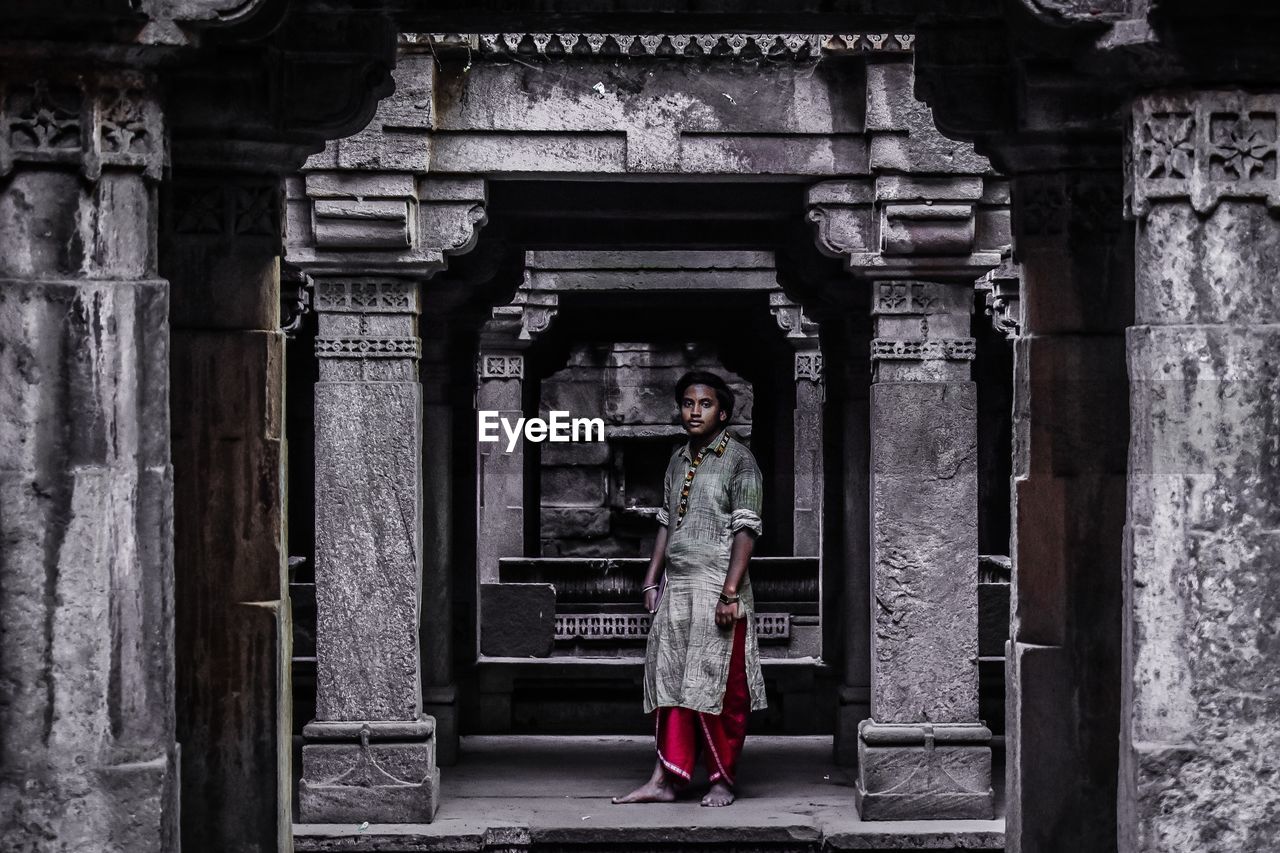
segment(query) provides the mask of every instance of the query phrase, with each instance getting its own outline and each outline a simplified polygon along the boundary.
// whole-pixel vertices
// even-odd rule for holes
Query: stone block
[[[528,583],[496,583],[481,585],[480,605],[481,611],[481,654],[494,657],[548,657],[554,644],[555,622],[555,589],[551,584]]]
[[[607,472],[603,469],[595,467],[555,467],[545,466],[541,472],[542,504],[548,507],[600,507],[606,504],[608,494]]]
[[[610,530],[611,511],[607,508],[554,508],[548,507],[541,510],[541,537],[546,538],[597,538],[607,536]]]
[[[610,444],[606,441],[582,442],[544,442],[541,446],[541,464],[545,466],[603,466],[608,464],[611,454]]]
[[[887,820],[992,819],[994,815],[994,797],[991,785],[990,730],[979,724],[884,724],[865,719],[859,726],[859,768],[854,797],[863,820]]]

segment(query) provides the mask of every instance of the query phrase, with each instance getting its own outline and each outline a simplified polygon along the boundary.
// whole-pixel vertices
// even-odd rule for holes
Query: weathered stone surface
[[[511,657],[545,657],[550,655],[554,641],[556,593],[554,587],[549,584],[527,583],[481,584],[481,653],[488,656]]]
[[[611,512],[608,508],[572,508],[544,507],[541,511],[541,528],[543,537],[566,538],[578,537],[587,538],[597,538],[607,536],[610,528]]]
[[[418,718],[421,703],[418,664],[418,592],[421,546],[419,462],[421,449],[420,388],[416,383],[320,383],[316,387],[316,484],[317,718],[324,720],[385,720]]]
[[[977,719],[977,576],[976,387],[971,383],[877,383],[872,390],[872,474],[874,634],[873,639],[873,718],[878,722],[969,722]]]
[[[177,771],[174,732],[172,620],[172,489],[168,429],[167,285],[164,281],[7,280],[0,281],[0,496],[0,536],[6,544],[0,552],[0,680],[5,686],[0,707],[0,788],[6,838],[42,850],[51,837],[70,847],[149,851],[169,850],[177,838]]]
[[[601,469],[573,466],[571,467],[544,467],[541,473],[541,492],[544,505],[556,507],[598,507],[606,504],[608,493],[607,472]]]
[[[1132,319],[1133,234],[1116,216],[1122,204],[1119,168],[1112,170],[1055,170],[1018,176],[1012,181],[1017,247],[1022,273],[1022,333],[1014,342],[1014,472],[1010,643],[1006,661],[1007,818],[1010,851],[1036,853],[1059,844],[1067,849],[1116,850],[1115,813],[1118,762],[1123,532],[1129,439],[1129,394],[1122,333]],[[1093,152],[1100,162],[1119,162],[1118,145]]]
[[[1280,415],[1280,293],[1270,272],[1280,263],[1280,234],[1264,205],[1223,200],[1206,218],[1184,203],[1156,203],[1138,228],[1137,324],[1127,336],[1134,416],[1130,454],[1129,529],[1131,548],[1126,565],[1133,644],[1127,660],[1127,720],[1122,757],[1122,784],[1130,800],[1121,804],[1122,843],[1139,852],[1195,844],[1209,824],[1222,848],[1263,849],[1280,841],[1274,791],[1258,782],[1268,773],[1263,756],[1277,753],[1280,706],[1263,698],[1280,694],[1274,622],[1280,588],[1273,569],[1280,554],[1280,479],[1274,465],[1275,424]]]
[[[173,687],[173,492],[169,428],[168,283],[156,277],[155,185],[165,163],[165,134],[153,79],[60,61],[43,69],[30,53],[20,64],[8,63],[0,103],[0,318],[0,835],[6,848],[36,851],[83,849],[153,853],[171,850],[178,844],[178,776]]]
[[[499,426],[499,441],[492,443],[477,443],[478,497],[476,554],[478,575],[482,583],[496,581],[498,576],[498,561],[501,557],[523,555],[524,531],[524,442],[521,438],[510,452],[504,435]],[[496,411],[514,425],[523,414],[522,378],[488,377],[482,373],[476,399],[477,410]],[[517,360],[522,366],[524,357],[517,353],[502,353],[504,364]]]
[[[283,651],[281,640],[289,632],[288,611],[281,600],[285,584],[282,400],[283,334],[277,331],[232,332],[176,330],[173,336],[175,500],[175,553],[183,571],[177,573],[177,655],[183,663],[177,670],[178,734],[182,744],[184,848],[222,850],[275,844],[280,830],[276,799],[281,791],[281,719]]]

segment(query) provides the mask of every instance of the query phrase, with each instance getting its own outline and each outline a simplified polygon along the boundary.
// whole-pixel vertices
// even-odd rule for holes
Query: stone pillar
[[[417,373],[419,285],[411,280],[333,276],[315,280],[320,372],[315,391],[316,479],[317,717],[305,727],[299,813],[304,822],[424,822],[432,820],[438,805],[439,777],[435,756],[434,720],[423,715],[419,656],[420,590],[422,570],[422,402]]]
[[[289,766],[292,715],[287,681],[290,620],[284,516],[283,389],[284,336],[279,325],[282,184],[273,174],[179,170],[165,197],[161,268],[172,283],[172,393],[175,499],[176,612],[178,735],[183,745],[182,832],[185,850],[270,849],[288,842],[293,782]]]
[[[791,301],[783,292],[770,293],[770,306],[778,324],[787,334],[787,341],[795,348],[794,359],[795,403],[792,415],[793,442],[792,447],[793,497],[792,553],[797,556],[819,556],[822,552],[823,435],[824,392],[823,387],[823,354],[819,344],[817,324],[810,319],[801,306]]]
[[[1020,853],[1062,850],[1115,851],[1115,807],[1119,727],[1121,573],[1129,420],[1123,331],[1132,319],[1132,229],[1123,226],[1121,172],[1097,167],[1120,156],[1116,146],[1061,145],[1061,168],[1020,172],[1012,181],[1016,257],[1023,273],[1019,317],[993,319],[998,327],[1016,325],[1015,352],[1011,623],[1006,655],[1007,847]],[[991,299],[992,312],[999,312],[999,299]]]
[[[864,820],[992,818],[990,731],[978,719],[976,385],[968,378],[975,345],[969,334],[974,290],[968,285],[896,280],[875,282],[873,360],[871,399],[872,621],[871,717],[859,725],[859,770],[855,794]]]
[[[0,834],[11,849],[167,851],[177,849],[178,775],[174,721],[172,474],[170,465],[168,286],[156,269],[157,184],[164,166],[166,144],[155,80],[140,73],[66,68],[64,63],[47,75],[10,71],[0,76],[0,445],[0,804]]]
[[[508,453],[506,434],[498,428],[499,441],[492,443],[478,443],[477,538],[476,546],[478,583],[498,583],[498,559],[505,556],[520,556],[524,555],[525,472],[524,443],[522,438],[518,439],[514,448]],[[483,334],[478,362],[477,411],[496,411],[499,417],[509,419],[512,424],[524,414],[523,402],[525,361],[523,350],[508,347],[500,348],[485,342]]]
[[[797,556],[817,556],[821,554],[822,536],[823,408],[824,404],[823,375],[823,356],[814,339],[813,346],[794,353],[795,372],[794,463],[793,553]]]
[[[420,370],[423,393],[423,580],[421,636],[424,711],[436,721],[437,763],[445,766],[456,763],[459,744],[457,694],[453,665],[453,442],[453,420],[449,326],[455,320],[428,285],[425,289],[422,324],[423,358]]]
[[[832,358],[824,365],[829,391],[838,407],[841,465],[827,482],[840,493],[843,510],[839,535],[840,549],[833,555],[838,564],[839,580],[831,585],[840,591],[833,596],[828,585],[823,586],[824,644],[838,645],[841,670],[833,743],[836,762],[851,767],[857,764],[858,726],[870,713],[870,585],[870,535],[869,498],[870,426],[868,354],[870,350],[870,319],[864,306],[860,312],[846,312],[839,316],[829,338],[824,333],[824,354],[832,351]],[[836,634],[828,626],[840,626]]]
[[[1280,203],[1280,92],[1164,91],[1134,100],[1127,163],[1129,212],[1136,220],[1135,324],[1127,334],[1131,418],[1125,593],[1119,848],[1137,853],[1200,845],[1222,850],[1265,850],[1280,846],[1280,823],[1276,814],[1275,758],[1280,752],[1280,644],[1276,638],[1280,604],[1280,297],[1280,227],[1274,211]]]

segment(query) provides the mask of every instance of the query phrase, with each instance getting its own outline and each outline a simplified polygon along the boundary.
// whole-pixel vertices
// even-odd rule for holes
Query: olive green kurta
[[[727,680],[734,630],[715,625],[715,609],[728,571],[732,538],[740,529],[761,533],[762,475],[750,450],[732,433],[723,429],[707,446],[690,486],[686,510],[680,515],[681,493],[692,461],[687,444],[677,449],[670,458],[664,481],[665,504],[658,512],[658,522],[668,527],[665,570],[666,585],[653,620],[646,648],[644,706],[647,713],[660,706],[679,706],[706,713],[720,714]],[[767,707],[754,621],[755,608],[749,578],[744,578],[739,590],[741,614],[746,623],[745,665],[752,711]]]

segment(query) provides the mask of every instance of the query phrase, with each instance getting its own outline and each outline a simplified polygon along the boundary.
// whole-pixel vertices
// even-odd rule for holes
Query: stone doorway
[[[841,97],[823,127],[798,127],[784,106],[798,92],[824,100],[852,85],[871,93],[911,91],[910,53],[858,57],[856,45],[837,62],[797,67],[808,53],[790,53],[785,63],[739,65],[737,56],[674,59],[698,62],[730,101],[754,99],[761,78],[791,94],[748,113],[709,107],[665,116],[663,134],[640,134],[635,111],[655,109],[656,90],[646,89],[650,70],[674,86],[689,70],[660,54],[641,61],[545,55],[542,77],[507,53],[470,68],[440,59],[411,39],[403,46],[397,93],[366,132],[326,148],[290,185],[291,260],[315,282],[317,588],[336,597],[319,605],[315,719],[304,730],[302,817],[342,813],[357,799],[380,819],[428,821],[439,803],[435,761],[448,768],[464,732],[635,730],[618,711],[636,698],[638,663],[618,638],[607,656],[580,654],[588,640],[566,629],[620,606],[627,617],[626,584],[597,583],[607,569],[615,579],[626,565],[584,563],[629,539],[631,553],[642,548],[643,504],[630,505],[604,474],[622,478],[645,452],[634,440],[658,426],[651,415],[615,426],[632,429],[632,446],[612,448],[602,462],[544,465],[539,453],[473,454],[476,410],[484,408],[518,417],[537,413],[562,369],[596,370],[587,351],[573,346],[655,346],[653,324],[596,341],[581,330],[613,313],[635,326],[647,313],[677,313],[694,294],[756,292],[742,321],[774,356],[750,364],[756,350],[707,352],[768,401],[769,418],[752,420],[753,442],[765,433],[772,460],[778,552],[760,559],[809,561],[810,593],[778,602],[790,628],[806,629],[810,652],[776,661],[774,730],[832,735],[836,759],[847,766],[861,756],[871,810],[906,780],[891,778],[899,751],[931,743],[937,718],[950,745],[924,762],[958,760],[977,774],[960,788],[931,798],[922,813],[988,814],[991,729],[999,726],[1002,636],[979,645],[980,600],[1000,614],[1007,588],[1007,544],[990,521],[1007,512],[1007,456],[982,423],[1007,421],[1008,342],[984,332],[975,337],[974,313],[986,311],[975,278],[1001,265],[1000,248],[1009,242],[1004,182],[968,150],[940,138],[925,113]],[[416,780],[411,814],[341,783],[340,767],[384,766],[393,755]],[[542,624],[504,636],[486,628],[486,614],[513,608],[542,612]],[[582,113],[589,81],[608,67],[618,104]],[[1002,390],[986,408],[972,379],[975,363]],[[913,800],[893,792],[874,818],[911,813]],[[863,736],[876,705],[903,723]],[[903,627],[916,602],[945,617]],[[330,625],[326,638],[324,614],[354,614],[358,625]],[[415,103],[435,110],[431,123],[417,127]],[[583,712],[581,696],[608,693],[607,701]],[[570,574],[596,573],[574,596]],[[701,343],[696,336],[667,334],[669,343]],[[422,650],[416,668],[403,665],[411,648]],[[586,480],[597,477],[594,497],[583,498]],[[421,588],[417,614],[403,606]],[[487,611],[486,596],[542,596],[501,599]],[[680,157],[663,147],[675,133]]]

